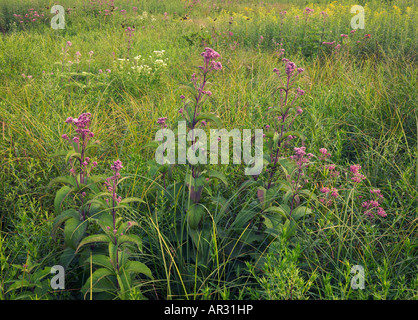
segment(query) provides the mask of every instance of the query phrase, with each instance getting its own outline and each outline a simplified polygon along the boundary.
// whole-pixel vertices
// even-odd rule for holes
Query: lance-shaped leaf
[[[117,265],[117,247],[111,240],[109,243],[108,249],[109,251],[110,261],[114,269],[117,270],[118,266]]]
[[[302,217],[306,215],[311,213],[313,211],[309,208],[304,206],[299,206],[292,211],[291,216],[295,221],[296,221]]]
[[[52,154],[52,156],[65,156],[69,153],[68,152],[67,150],[62,150],[58,151]]]
[[[272,214],[278,214],[282,217],[286,219],[288,214],[284,209],[284,208],[279,207],[275,206],[272,206],[263,211],[265,212],[263,213]]]
[[[91,235],[83,239],[78,246],[76,252],[78,252],[81,247],[87,244],[96,243],[108,243],[110,242],[110,238],[106,235],[102,234],[99,234],[95,235]]]
[[[79,213],[74,209],[68,209],[62,213],[54,219],[51,234],[53,239],[55,240],[55,238],[56,232],[60,225],[62,224],[70,218],[79,219]]]
[[[210,113],[202,113],[204,114],[200,114],[195,118],[196,122],[200,121],[201,120],[208,120],[214,122],[218,128],[222,127],[222,122],[218,116],[214,114]]]
[[[51,186],[55,184],[59,184],[59,183],[71,185],[72,187],[76,187],[77,185],[77,183],[74,177],[70,176],[59,176],[61,177],[57,177],[50,181],[51,182],[47,185],[50,186]]]
[[[208,169],[207,174],[210,178],[215,178],[221,181],[226,185],[224,186],[228,186],[228,183],[226,178],[224,174],[220,172],[213,170],[209,170]]]
[[[136,261],[128,261],[125,266],[124,271],[129,272],[138,273],[143,274],[152,279],[153,279],[153,277],[150,269],[144,264],[140,262]]]
[[[61,205],[64,200],[68,195],[70,193],[73,191],[73,188],[72,188],[68,186],[63,186],[56,194],[54,202],[55,213],[58,215],[60,214],[61,210]]]
[[[123,236],[119,236],[117,240],[118,246],[119,246],[125,243],[132,243],[137,245],[138,249],[142,252],[142,241],[140,237],[136,235],[121,235]]]
[[[67,153],[65,161],[66,163],[68,162],[70,158],[74,158],[81,159],[81,154],[72,150],[71,150]]]
[[[84,235],[88,225],[86,221],[82,221],[79,217],[75,218],[73,218],[73,217],[66,221],[64,229],[64,240],[67,246],[68,246],[75,249],[77,245]]]
[[[117,230],[118,230],[117,232],[118,234],[122,233],[126,233],[130,228],[134,226],[138,226],[138,223],[137,223],[133,221],[126,221],[128,222],[121,223]]]
[[[100,254],[94,254],[96,255],[92,255],[92,263],[95,265],[97,265],[113,271],[113,267],[108,256]],[[86,258],[86,262],[89,262],[90,256],[87,260]]]
[[[105,282],[105,286],[104,283],[100,280],[102,280],[110,276],[115,276],[114,272],[108,269],[104,268],[100,268],[93,272],[93,274],[88,279],[83,287],[83,291],[86,291],[86,293],[90,292],[90,283],[91,285],[93,290],[91,291],[96,292],[101,292],[111,290],[116,288],[112,285],[110,281],[109,282]]]
[[[138,202],[145,203],[142,199],[135,197],[130,197],[122,199],[122,201],[120,203],[122,204],[134,202]]]

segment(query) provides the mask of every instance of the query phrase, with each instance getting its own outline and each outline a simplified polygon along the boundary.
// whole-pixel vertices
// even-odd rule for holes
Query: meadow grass
[[[1,221],[0,247],[1,271],[0,299],[14,299],[25,290],[7,292],[10,285],[22,275],[20,267],[30,259],[38,264],[36,270],[56,264],[63,249],[62,238],[54,242],[50,236],[55,188],[45,187],[51,179],[66,172],[64,160],[50,155],[65,147],[61,135],[67,132],[65,118],[88,111],[93,115],[91,126],[101,146],[96,154],[103,168],[119,158],[125,165],[125,173],[132,176],[123,187],[122,195],[138,197],[147,201],[147,205],[138,205],[129,218],[140,222],[139,234],[143,237],[145,250],[140,257],[153,272],[155,280],[144,283],[141,295],[132,290],[130,298],[169,299],[292,299],[418,299],[417,247],[418,182],[417,39],[418,8],[413,1],[368,1],[365,5],[366,28],[350,35],[350,8],[354,3],[347,1],[314,1],[262,1],[201,1],[195,4],[191,1],[114,1],[118,8],[112,16],[104,16],[105,6],[83,1],[61,1],[63,8],[73,8],[66,16],[66,29],[54,31],[50,26],[49,1],[13,1],[0,1],[0,91]],[[238,234],[236,239],[224,238],[217,222],[224,218],[223,212],[213,212],[211,253],[196,250],[192,239],[182,237],[188,232],[185,226],[173,233],[171,220],[175,219],[176,211],[168,213],[161,196],[150,197],[148,191],[159,182],[147,177],[148,161],[153,158],[153,151],[143,147],[155,138],[157,118],[166,117],[169,124],[175,124],[182,106],[180,86],[189,81],[205,45],[212,47],[221,54],[223,68],[210,85],[213,96],[203,108],[219,115],[226,129],[263,128],[266,124],[261,112],[273,104],[272,92],[277,86],[273,68],[281,64],[276,43],[282,43],[287,58],[306,70],[297,84],[307,92],[301,105],[304,111],[295,124],[304,135],[307,150],[329,149],[334,164],[343,167],[359,162],[369,185],[382,190],[387,218],[372,223],[361,216],[361,204],[348,189],[339,207],[314,206],[315,218],[303,220],[297,227],[295,236],[289,242],[279,239],[277,248],[256,247],[257,261],[249,266],[240,260],[243,256],[225,256],[247,233]],[[240,166],[222,166],[228,180],[228,189],[219,189],[218,196],[231,197],[231,214],[251,204],[250,198],[241,197],[238,189],[243,180]],[[357,264],[365,267],[366,285],[365,290],[352,290],[350,268]],[[25,14],[31,7],[46,15],[41,22],[20,24],[14,14]],[[49,291],[38,299],[82,298],[74,287],[60,292]],[[152,66],[151,73],[137,73],[130,67],[139,54],[138,64]],[[340,50],[323,46],[324,40],[343,44]],[[68,275],[68,284],[77,283],[79,275],[75,270]],[[136,26],[129,46],[126,31],[127,26]],[[161,49],[166,66],[157,67],[158,53]],[[175,204],[183,208],[187,195],[180,193],[182,198],[176,199]],[[314,13],[305,21],[304,7],[314,8]],[[294,280],[295,296],[289,296],[287,286]],[[65,58],[62,53],[67,41],[73,42]],[[77,50],[81,53],[80,63],[69,65],[68,60],[75,62]],[[342,40],[341,34],[349,34],[348,40]],[[321,10],[328,14],[324,23]],[[266,260],[272,268],[264,270]],[[192,255],[206,255],[200,260]],[[89,63],[89,50],[94,52]],[[282,19],[280,12],[288,12]]]

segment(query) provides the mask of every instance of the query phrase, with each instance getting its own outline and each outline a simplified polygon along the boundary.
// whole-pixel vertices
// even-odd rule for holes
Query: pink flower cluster
[[[295,154],[292,156],[290,156],[290,159],[295,160],[299,171],[301,176],[303,176],[304,175],[302,171],[303,167],[308,165],[308,164],[310,160],[313,156],[313,154],[311,153],[306,154],[306,148],[307,147],[295,147],[294,150]]]
[[[162,118],[158,118],[157,123],[163,126],[167,126],[165,125],[167,118],[168,117],[160,117]]]
[[[310,14],[314,12],[314,10],[308,7],[304,9],[304,14],[310,15]]]
[[[122,168],[123,168],[122,163],[120,160],[116,160],[111,166],[111,168],[114,172],[114,176],[108,177],[104,183],[107,188],[109,192],[113,193],[113,196],[112,196],[114,200],[120,202],[121,198],[117,198],[116,193],[117,180],[120,178],[120,172]]]
[[[319,149],[319,150],[321,154],[319,157],[319,160],[324,161],[329,157],[331,156],[331,155],[326,148],[323,148]]]
[[[331,189],[327,187],[322,187],[320,190],[320,192],[326,194],[330,193],[332,197],[337,198],[339,194],[338,195],[338,190],[336,188],[332,187]]]
[[[387,215],[385,211],[381,206],[380,202],[384,197],[381,193],[379,189],[376,189],[369,191],[376,196],[377,196],[377,200],[373,199],[372,200],[364,201],[361,206],[365,209],[365,215],[369,217],[373,217],[375,212],[379,216],[384,217],[388,216]]]
[[[214,50],[210,48],[206,47],[204,52],[201,53],[201,55],[204,59],[204,66],[200,66],[199,68],[203,70],[204,73],[210,72],[212,70],[221,70],[222,66],[221,62],[215,60],[219,58],[220,58],[220,54]]]
[[[68,117],[65,122],[73,124],[76,129],[74,130],[80,135],[75,137],[72,140],[78,143],[80,139],[85,142],[86,142],[95,135],[94,134],[94,133],[90,131],[89,126],[91,121],[90,116],[91,118],[91,113],[87,112],[89,113],[82,113],[78,118],[74,119],[72,117]],[[63,135],[62,138],[66,140],[68,139],[68,135]]]
[[[28,13],[24,14],[13,14],[13,15],[20,24],[24,24],[24,23],[40,21],[40,19],[44,17],[44,14],[42,13],[39,14],[35,9],[31,8],[32,9],[28,9]]]
[[[353,176],[351,178],[352,181],[356,183],[358,183],[365,179],[366,177],[359,172],[361,168],[361,166],[359,165],[352,165],[351,167],[350,165],[350,170]]]

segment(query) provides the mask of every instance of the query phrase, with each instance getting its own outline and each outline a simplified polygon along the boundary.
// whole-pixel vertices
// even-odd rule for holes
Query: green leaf
[[[124,199],[119,203],[123,204],[133,202],[138,202],[145,203],[142,199],[134,197],[129,197]]]
[[[34,287],[35,285],[34,283],[30,283],[28,280],[24,279],[22,279],[17,280],[10,286],[6,292],[7,293],[14,290],[23,288],[28,287]]]
[[[101,242],[105,243],[109,243],[110,242],[110,238],[107,235],[103,234],[99,234],[95,235],[91,235],[83,239],[78,246],[76,252],[83,246],[87,244]]]
[[[136,235],[121,235],[123,236],[119,236],[117,240],[118,246],[119,246],[127,242],[129,242],[137,245],[138,249],[142,252],[142,241],[140,237]]]
[[[246,209],[244,209],[239,212],[231,225],[231,228],[237,230],[241,230],[247,227],[248,224],[250,220],[251,220],[256,216],[258,212],[254,210]]]
[[[92,263],[99,266],[106,268],[112,271],[114,271],[113,267],[108,256],[99,254],[96,254],[92,255]],[[87,262],[89,261],[89,257],[86,261]]]
[[[61,177],[57,177],[50,181],[51,182],[47,185],[50,186],[51,186],[54,184],[62,183],[64,184],[68,184],[72,186],[72,187],[76,187],[77,185],[77,183],[74,177],[70,176],[59,176]]]
[[[66,221],[64,229],[64,239],[68,247],[75,248],[84,235],[88,225],[86,221],[82,221],[78,218],[80,217],[74,218],[73,217]]]
[[[306,215],[311,213],[312,211],[311,209],[304,206],[300,206],[296,208],[292,211],[291,217],[295,220],[297,220]]]
[[[110,259],[114,269],[116,270],[117,268],[116,258],[117,256],[117,246],[111,241],[110,240],[108,248],[109,252]]]
[[[68,209],[62,213],[54,219],[51,234],[53,239],[55,240],[55,238],[56,232],[60,225],[66,221],[71,218],[78,219],[79,219],[79,213],[74,209]]]
[[[268,217],[264,217],[264,221],[263,222],[265,226],[269,229],[272,229],[273,227],[273,225],[271,221]]]
[[[87,292],[90,292],[90,284],[91,282],[93,288],[93,292],[96,291],[96,292],[101,291],[109,290],[109,288],[103,288],[97,285],[101,279],[114,275],[114,272],[108,269],[104,268],[100,268],[93,272],[93,273],[86,282],[84,286],[85,289],[88,289]],[[96,288],[94,287],[97,286]]]
[[[263,211],[265,212],[263,213],[269,213],[278,214],[282,217],[286,219],[287,218],[287,214],[285,210],[283,208],[275,206],[272,206]]]
[[[187,212],[187,220],[191,229],[197,229],[198,227],[200,222],[201,222],[205,215],[205,208],[198,204],[192,204],[189,208]]]
[[[218,116],[214,114],[210,113],[202,113],[194,119],[197,121],[204,120],[209,120],[215,123],[218,128],[222,127],[222,122]]]
[[[144,264],[140,262],[136,261],[128,261],[124,269],[127,272],[139,273],[143,274],[152,279],[153,279],[153,277],[150,269]]]
[[[58,151],[52,154],[53,158],[55,156],[65,156],[69,153],[68,152],[67,150],[61,150],[59,151]]]
[[[130,228],[134,226],[138,226],[138,223],[137,223],[133,221],[128,221],[123,223],[118,227],[117,232],[118,234],[122,233],[126,233],[126,231],[130,229]]]
[[[204,175],[202,173],[199,177],[195,178],[194,178],[190,172],[188,172],[185,177],[185,183],[190,187],[194,187],[195,191],[196,190],[200,187],[204,187],[206,183],[206,179]]]
[[[66,163],[68,162],[70,158],[74,158],[74,157],[78,159],[81,159],[81,154],[72,150],[71,150],[67,153],[65,161]]]
[[[213,170],[208,170],[207,173],[210,178],[214,178],[218,179],[224,183],[226,187],[227,185],[228,187],[228,183],[226,178],[224,174],[220,172]]]
[[[142,146],[141,149],[149,148],[154,150],[160,146],[161,142],[157,141],[152,141]]]
[[[73,191],[73,188],[71,188],[68,186],[63,186],[56,194],[54,202],[54,206],[56,215],[60,214],[61,210],[61,205],[64,200],[68,195],[69,193]]]

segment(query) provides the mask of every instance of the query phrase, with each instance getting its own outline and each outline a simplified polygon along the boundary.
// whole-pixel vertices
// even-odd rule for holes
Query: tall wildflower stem
[[[275,152],[275,156],[273,166],[271,169],[270,175],[269,176],[269,180],[267,189],[270,189],[272,183],[272,179],[275,172],[275,170],[279,156],[280,152],[281,143],[281,139],[283,135],[284,129],[284,124],[282,124],[280,131],[280,135],[277,148]],[[286,92],[284,101],[281,102],[282,118],[282,123],[283,121],[284,123],[286,114],[284,113],[284,109],[287,104],[289,88],[290,75],[288,75],[287,80],[285,92]]]

